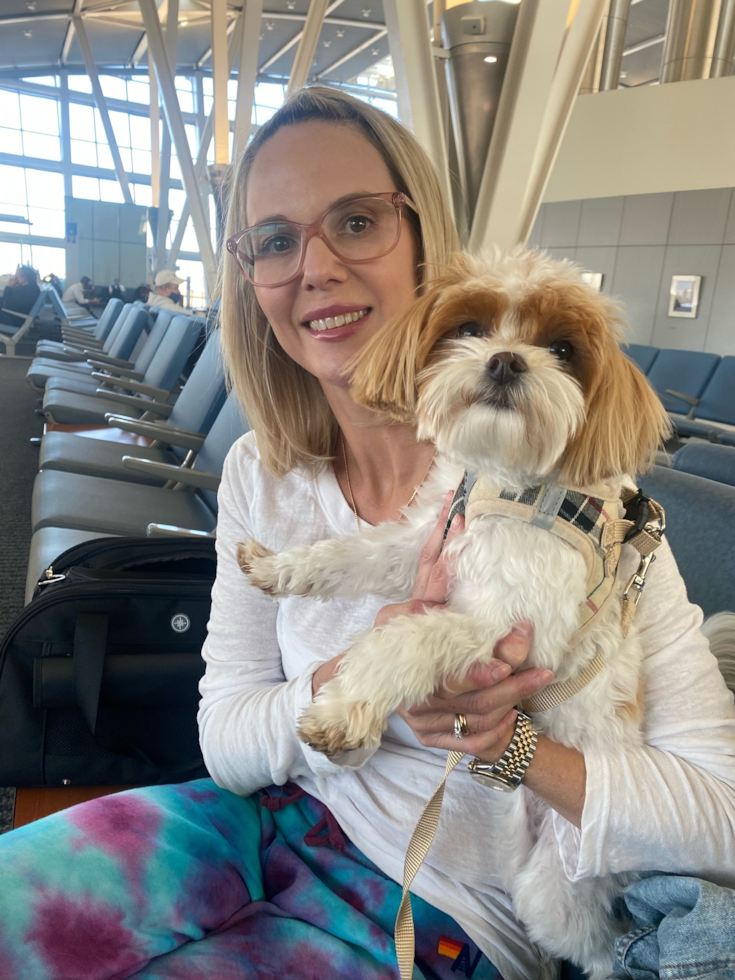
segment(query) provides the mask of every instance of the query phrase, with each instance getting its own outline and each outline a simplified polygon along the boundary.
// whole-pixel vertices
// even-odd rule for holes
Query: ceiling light
[[[179,22],[179,26],[181,27],[185,27],[189,24],[188,20],[184,19]]]
[[[370,17],[372,12],[370,8],[363,8],[362,11],[362,17],[366,19]]]
[[[497,62],[497,57],[491,55],[486,57],[484,59],[485,63],[489,63],[493,64]]]
[[[25,37],[29,38],[32,37],[32,30],[28,29],[23,32]]]
[[[36,0],[29,0],[26,4],[27,9],[32,12],[36,10]]]

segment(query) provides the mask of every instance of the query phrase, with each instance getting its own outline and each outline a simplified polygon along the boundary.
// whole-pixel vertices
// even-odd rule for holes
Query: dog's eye
[[[570,343],[562,340],[558,340],[551,343],[548,348],[549,352],[563,361],[569,361],[574,353],[574,349]]]
[[[486,337],[488,332],[485,326],[475,321],[469,321],[459,326],[456,331],[457,338],[478,337]]]

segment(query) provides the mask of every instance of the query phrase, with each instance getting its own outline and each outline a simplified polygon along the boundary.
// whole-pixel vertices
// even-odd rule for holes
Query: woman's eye
[[[269,238],[258,244],[257,249],[257,254],[263,256],[275,253],[283,253],[294,247],[294,242],[289,236],[283,235],[278,235]]]
[[[485,326],[475,321],[470,321],[460,325],[457,329],[456,334],[457,338],[478,337],[486,337],[488,332]]]
[[[563,361],[569,361],[574,353],[574,349],[570,343],[562,340],[558,340],[551,343],[548,348],[549,352]]]
[[[345,228],[348,233],[353,234],[362,234],[370,227],[371,221],[367,216],[358,214],[349,217],[345,223]]]

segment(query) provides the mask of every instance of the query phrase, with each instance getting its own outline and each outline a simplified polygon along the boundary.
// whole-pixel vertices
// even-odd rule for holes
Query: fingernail
[[[501,662],[493,667],[491,673],[494,681],[498,682],[506,678],[511,672],[511,667],[508,663]]]
[[[549,670],[543,670],[538,676],[537,678],[540,683],[544,685],[547,685],[552,682],[554,678],[554,674]]]
[[[531,639],[533,631],[531,624],[523,622],[512,625],[511,632],[514,636],[525,639]]]

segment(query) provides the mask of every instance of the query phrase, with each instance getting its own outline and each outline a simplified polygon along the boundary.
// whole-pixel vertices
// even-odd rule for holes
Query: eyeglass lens
[[[322,225],[323,234],[337,255],[349,262],[377,258],[391,250],[396,241],[399,221],[398,212],[392,202],[376,198],[365,198],[347,202],[332,209],[325,215]],[[275,221],[256,226],[245,234],[238,243],[238,259],[249,278],[258,286],[281,283],[297,272],[304,246],[304,232],[299,225],[285,221]]]

